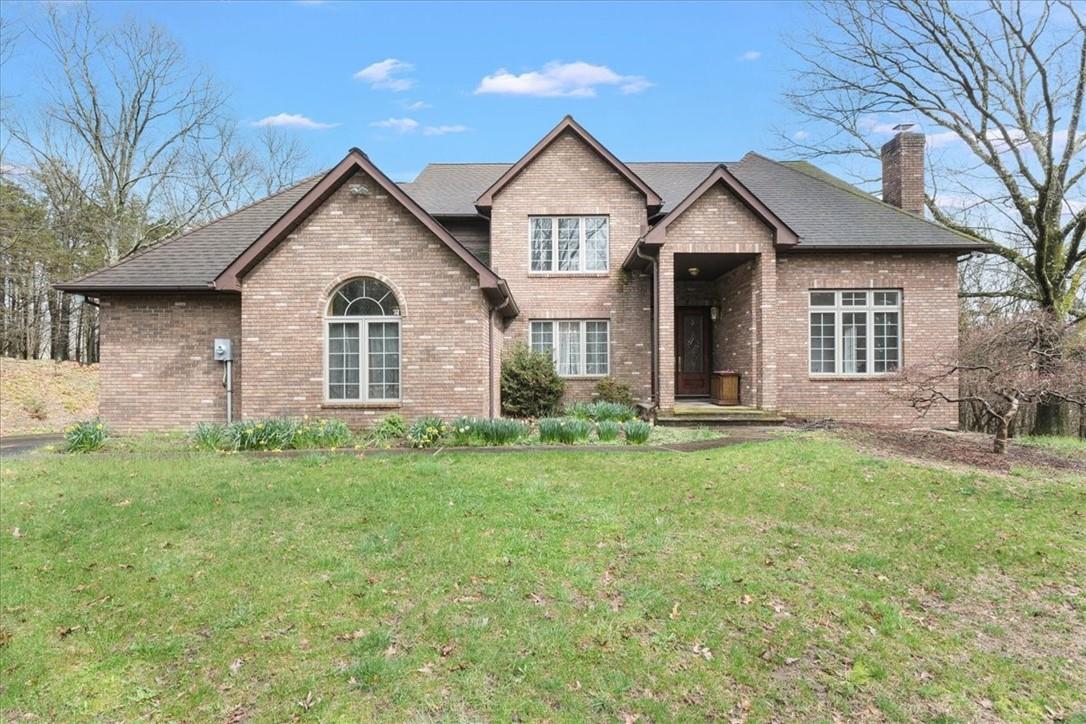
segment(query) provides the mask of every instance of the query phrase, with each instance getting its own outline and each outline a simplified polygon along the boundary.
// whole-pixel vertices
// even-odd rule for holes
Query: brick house
[[[589,398],[600,377],[615,377],[667,416],[679,400],[706,398],[715,370],[739,372],[741,405],[801,417],[897,424],[915,423],[915,413],[894,394],[902,366],[957,350],[957,261],[981,243],[923,219],[923,135],[903,131],[883,148],[883,201],[803,162],[777,162],[751,152],[736,163],[624,163],[568,116],[514,164],[429,164],[412,183],[393,183],[357,148],[329,171],[59,288],[98,299],[101,310],[101,415],[118,430],[182,428],[225,417],[224,368],[212,355],[213,338],[233,341],[232,409],[237,417],[256,418],[279,415],[337,417],[359,426],[396,410],[406,417],[501,414],[499,378],[503,347],[519,341],[552,355],[571,399]],[[953,427],[957,411],[948,405],[931,411],[924,424]]]

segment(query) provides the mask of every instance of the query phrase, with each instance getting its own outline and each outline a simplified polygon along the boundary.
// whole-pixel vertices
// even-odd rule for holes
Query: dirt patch
[[[924,460],[963,465],[1007,473],[1015,466],[1034,467],[1073,472],[1078,471],[1086,472],[1086,458],[1017,444],[1012,441],[1005,456],[993,453],[991,436],[977,433],[891,428],[851,425],[835,425],[831,429],[834,434],[879,452],[890,452]]]
[[[83,365],[73,362],[56,362],[49,360],[25,360],[1,358],[0,366],[0,432],[5,436],[33,433],[59,432],[74,421],[95,418],[97,414],[99,376],[98,365]]]

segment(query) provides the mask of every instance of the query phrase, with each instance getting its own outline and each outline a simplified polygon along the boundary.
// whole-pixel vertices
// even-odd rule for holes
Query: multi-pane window
[[[530,271],[535,272],[599,272],[608,270],[609,239],[608,216],[560,216],[556,217],[531,217],[529,221],[529,239]]]
[[[327,398],[332,401],[394,401],[400,398],[400,331],[398,302],[388,286],[373,278],[358,278],[345,283],[334,292],[328,306],[326,323],[327,339]]]
[[[898,371],[901,366],[901,295],[899,290],[850,290],[836,291],[820,290],[810,292],[809,328],[810,372],[814,374],[843,374],[856,375],[889,373]]]
[[[588,320],[548,320],[530,322],[530,341],[533,351],[549,354],[555,362],[556,368],[560,376],[606,376],[609,372],[609,325],[608,321]]]

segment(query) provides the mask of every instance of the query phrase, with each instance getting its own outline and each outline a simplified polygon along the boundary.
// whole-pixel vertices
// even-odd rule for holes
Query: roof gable
[[[254,267],[319,207],[357,171],[362,171],[420,222],[478,275],[480,287],[491,303],[500,308],[504,316],[515,316],[518,310],[506,283],[456,239],[409,195],[389,178],[359,149],[353,147],[344,159],[329,171],[288,210],[248,246],[214,281],[214,288],[221,290],[240,291],[240,278]]]
[[[632,185],[639,189],[646,196],[646,204],[653,212],[663,204],[661,197],[636,174],[574,120],[569,114],[527,152],[522,158],[507,169],[475,200],[475,206],[481,211],[492,207],[494,197],[560,136],[567,131],[572,133],[585,143]]]
[[[722,164],[714,168],[700,184],[661,221],[654,226],[643,238],[644,242],[651,245],[661,245],[665,243],[667,228],[708,191],[718,184],[722,184],[744,204],[753,213],[773,230],[775,244],[779,246],[792,246],[798,243],[799,236]]]

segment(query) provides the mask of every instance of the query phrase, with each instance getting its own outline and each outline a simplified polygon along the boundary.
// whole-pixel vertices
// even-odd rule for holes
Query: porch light
[[[711,320],[716,321],[720,314],[718,306],[714,305],[714,306],[710,307],[710,314]]]
[[[691,277],[695,277],[695,278],[699,275],[700,271],[699,267],[694,266],[687,269],[687,270]]]

